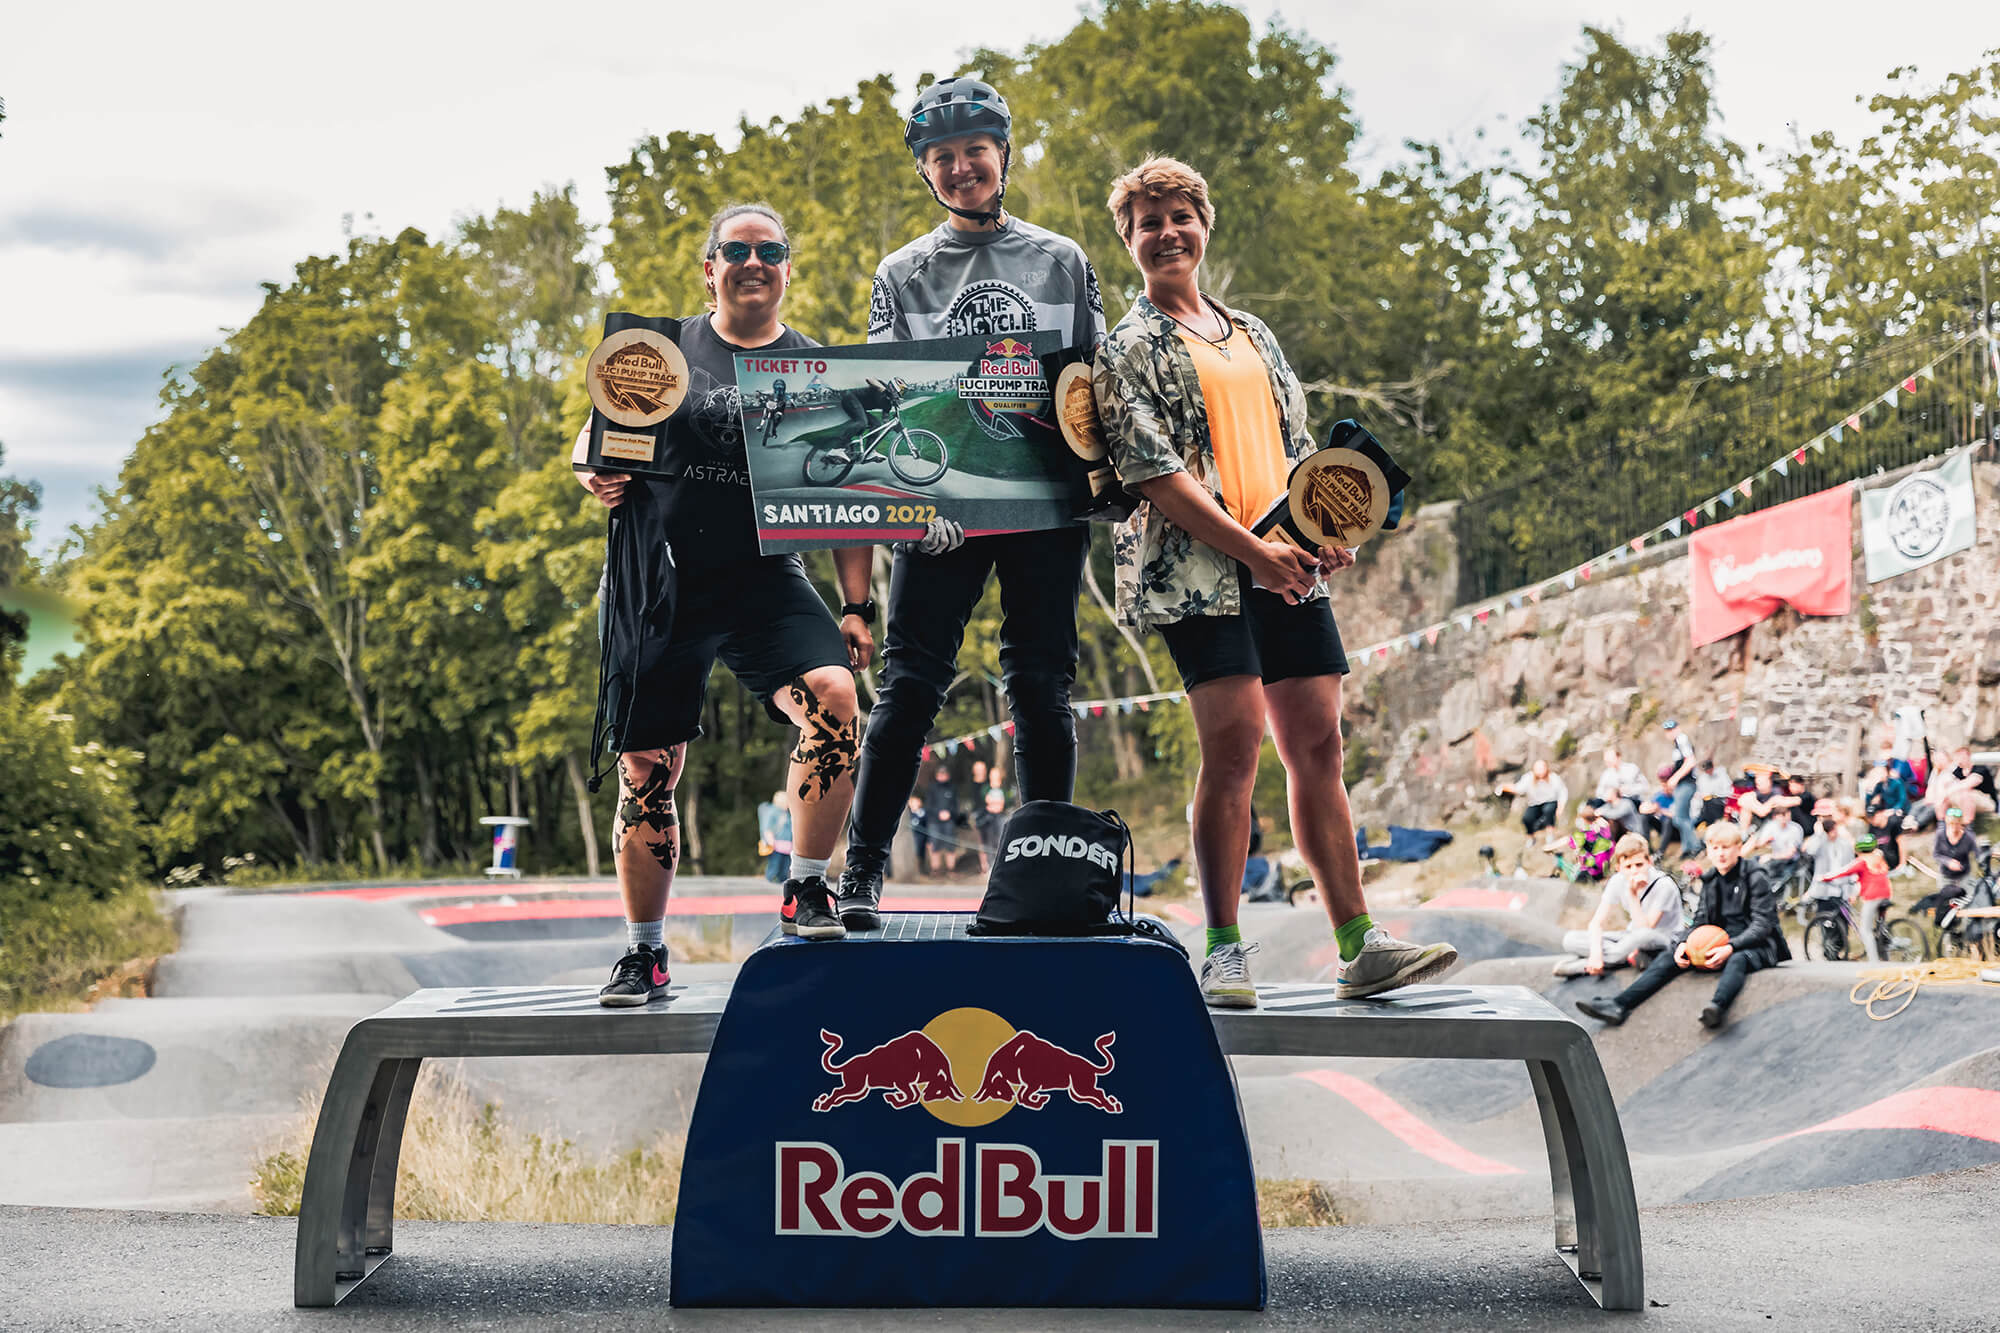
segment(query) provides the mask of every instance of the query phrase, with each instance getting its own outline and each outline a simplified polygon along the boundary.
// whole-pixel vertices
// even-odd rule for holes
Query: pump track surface
[[[88,1012],[23,1015],[0,1029],[0,1253],[26,1256],[14,1279],[0,1262],[0,1327],[170,1326],[181,1317],[119,1316],[101,1301],[67,1307],[36,1284],[68,1280],[36,1235],[112,1223],[140,1250],[270,1254],[217,1305],[187,1295],[186,1327],[276,1326],[288,1317],[290,1221],[248,1218],[253,1165],[299,1125],[305,1100],[320,1091],[348,1025],[419,987],[598,983],[622,948],[621,912],[610,880],[527,880],[178,891],[181,951],[158,961],[148,998],[105,1000]],[[1963,1289],[1989,1292],[1982,1310],[1946,1294],[1951,1255],[1990,1251],[1991,1202],[2000,1183],[2000,984],[1927,985],[1895,1016],[1878,1021],[1851,997],[1864,965],[1795,962],[1755,975],[1720,1031],[1698,1025],[1710,986],[1695,974],[1679,979],[1617,1029],[1591,1029],[1620,1111],[1646,1227],[1649,1273],[1686,1269],[1680,1311],[1650,1310],[1648,1323],[1709,1328],[1811,1314],[1817,1327],[1875,1327],[1858,1304],[1896,1293],[1895,1323],[1923,1327],[2000,1327],[2000,1275],[1986,1262]],[[1273,1319],[1303,1318],[1326,1293],[1285,1264],[1348,1252],[1343,1236],[1370,1236],[1354,1260],[1387,1271],[1403,1246],[1450,1269],[1453,1237],[1513,1238],[1524,1285],[1551,1289],[1544,1322],[1513,1322],[1499,1301],[1511,1279],[1465,1275],[1465,1293],[1426,1285],[1420,1261],[1395,1277],[1449,1327],[1556,1327],[1595,1316],[1543,1268],[1549,1185],[1546,1153],[1526,1071],[1506,1062],[1248,1059],[1235,1068],[1258,1176],[1324,1181],[1349,1228],[1272,1235]],[[686,1125],[702,1070],[701,1056],[441,1061],[446,1071],[520,1127],[565,1136],[587,1150],[619,1151]],[[1453,982],[1529,986],[1574,1015],[1576,1000],[1615,991],[1631,973],[1558,981],[1550,976],[1560,885],[1489,880],[1377,918],[1407,939],[1452,939],[1462,954]],[[742,958],[775,924],[776,889],[761,880],[710,877],[679,882],[667,927],[678,956]],[[1319,908],[1245,904],[1243,923],[1259,981],[1321,981],[1338,961]],[[1764,1269],[1764,1290],[1802,1298],[1702,1310],[1700,1282],[1727,1280],[1661,1244],[1676,1226],[1700,1234],[1705,1217],[1759,1239],[1741,1254]],[[643,1229],[571,1228],[583,1264],[644,1267],[599,1285],[612,1307],[664,1286],[665,1242],[630,1240]],[[490,1246],[532,1250],[543,1227],[431,1223],[451,1291],[497,1280],[481,1256]],[[379,1287],[381,1327],[427,1327],[421,1283],[398,1248],[405,1277]],[[890,885],[886,910],[972,910],[978,886]],[[495,1326],[552,1326],[516,1293],[488,1308]],[[1934,1247],[1923,1200],[1933,1195],[1986,1220],[1944,1227]],[[727,980],[735,962],[675,962],[676,980]],[[1188,904],[1158,909],[1186,938],[1200,935]],[[1875,1209],[1901,1209],[1917,1232],[1878,1228]],[[1809,1215],[1854,1242],[1807,1243]],[[1145,1323],[1177,1326],[1179,1315],[1148,1313]],[[1117,1327],[1101,1311],[1075,1327]],[[79,1229],[89,1249],[112,1234]]]

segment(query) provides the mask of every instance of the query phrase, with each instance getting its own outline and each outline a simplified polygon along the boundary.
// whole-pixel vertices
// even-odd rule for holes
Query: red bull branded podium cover
[[[678,1306],[1056,1306],[1262,1308],[1266,1286],[1248,1146],[1233,1082],[1183,955],[1167,944],[1141,938],[968,938],[969,914],[890,915],[883,931],[832,942],[773,941],[746,960],[717,1033],[692,1120],[673,1239],[672,1300]]]
[[[737,356],[736,369],[760,547],[766,554],[920,538],[934,518],[958,521],[969,535],[1063,527],[1089,498],[1088,477],[1058,432],[1052,408],[1050,365],[1061,351],[1062,335],[1047,330]]]

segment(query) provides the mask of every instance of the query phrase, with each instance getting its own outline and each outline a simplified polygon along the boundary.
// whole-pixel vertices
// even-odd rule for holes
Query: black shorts
[[[1528,805],[1523,812],[1522,821],[1526,835],[1532,835],[1541,830],[1553,828],[1556,820],[1557,802],[1546,802]]]
[[[1328,598],[1290,605],[1279,595],[1250,585],[1246,572],[1242,579],[1243,615],[1197,615],[1163,625],[1159,629],[1186,689],[1229,676],[1257,676],[1266,684],[1293,678],[1348,674],[1349,668]]]
[[[622,739],[626,752],[663,749],[700,736],[707,680],[718,657],[779,723],[789,725],[789,719],[773,705],[774,695],[805,673],[824,666],[849,667],[848,652],[836,620],[794,556],[772,556],[718,566],[681,568],[673,624],[665,651],[647,655]]]

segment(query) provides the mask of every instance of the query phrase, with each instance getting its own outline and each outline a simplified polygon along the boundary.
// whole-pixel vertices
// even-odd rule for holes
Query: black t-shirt
[[[737,353],[802,349],[820,345],[786,326],[779,338],[761,347],[741,349],[720,338],[706,314],[683,319],[679,346],[689,366],[690,386],[685,408],[667,431],[661,462],[680,471],[678,478],[644,478],[646,501],[660,519],[680,570],[708,568],[759,557],[734,358]]]

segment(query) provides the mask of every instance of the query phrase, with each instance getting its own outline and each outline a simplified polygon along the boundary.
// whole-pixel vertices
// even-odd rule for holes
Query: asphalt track
[[[1627,1316],[1600,1313],[1551,1252],[1547,1217],[1270,1232],[1265,1239],[1271,1303],[1265,1312],[1002,1310],[675,1310],[667,1307],[669,1233],[645,1227],[398,1223],[396,1255],[336,1311],[295,1310],[289,1302],[294,1224],[289,1219],[0,1208],[0,1329],[264,1330],[354,1328],[377,1330],[890,1330],[1157,1329],[1586,1330],[1641,1327],[1667,1333],[1801,1328],[1831,1333],[1892,1328],[1958,1333],[1994,1328],[2000,1285],[1989,1242],[2000,1166],[1819,1192],[1650,1209],[1643,1214],[1649,1308]]]
[[[29,1015],[0,1030],[0,1204],[247,1211],[249,1171],[321,1087],[347,1025],[419,986],[596,982],[621,947],[616,893],[608,880],[339,886],[311,893],[191,891],[180,896],[183,948],[158,966],[152,999],[102,1002],[92,1013]],[[1847,1185],[2000,1162],[2000,986],[1927,987],[1902,1015],[1877,1023],[1849,1000],[1857,965],[1795,963],[1753,976],[1727,1027],[1710,1034],[1695,1021],[1708,989],[1698,977],[1679,980],[1597,1044],[1621,1112],[1642,1207]],[[1544,1215],[1548,1207],[1547,1161],[1525,1071],[1499,1062],[1314,1061],[1239,1059],[1236,1072],[1259,1175],[1325,1180],[1350,1221],[1395,1223]],[[554,1131],[588,1148],[619,1149],[686,1123],[703,1061],[668,1057],[457,1061],[449,1071],[523,1127]],[[1533,986],[1566,1007],[1625,978],[1552,980],[1548,960],[1569,895],[1561,886],[1491,880],[1432,900],[1453,905],[1382,913],[1385,924],[1413,939],[1452,938],[1466,960],[1455,980]],[[683,957],[691,945],[739,957],[772,926],[776,891],[759,879],[692,879],[678,886],[668,927]],[[1260,980],[1324,978],[1337,959],[1318,908],[1248,905],[1243,920]],[[977,888],[892,887],[889,908],[972,907]],[[733,963],[678,963],[685,979],[729,977]],[[1199,923],[1187,904],[1160,909],[1188,936]]]

